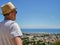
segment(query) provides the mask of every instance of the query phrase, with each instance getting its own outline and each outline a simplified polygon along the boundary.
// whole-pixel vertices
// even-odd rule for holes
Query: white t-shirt
[[[0,23],[0,45],[15,45],[12,41],[11,39],[18,36],[22,36],[22,33],[20,28],[17,23],[11,20],[5,20],[1,22]]]

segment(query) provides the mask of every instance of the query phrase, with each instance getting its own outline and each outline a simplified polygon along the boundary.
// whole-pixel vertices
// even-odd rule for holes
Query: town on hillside
[[[55,34],[51,33],[53,34],[49,33],[23,33],[22,39],[23,41],[23,45],[60,45],[60,34]],[[56,44],[57,41],[58,44]]]

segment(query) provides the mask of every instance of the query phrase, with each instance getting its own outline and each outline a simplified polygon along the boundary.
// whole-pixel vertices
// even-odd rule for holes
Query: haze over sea
[[[41,32],[46,33],[56,33],[60,34],[60,29],[22,29],[22,32],[25,33],[43,33]]]

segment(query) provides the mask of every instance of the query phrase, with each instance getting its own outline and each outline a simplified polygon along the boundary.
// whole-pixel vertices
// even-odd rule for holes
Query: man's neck
[[[5,18],[3,19],[5,20],[9,20],[11,19]]]

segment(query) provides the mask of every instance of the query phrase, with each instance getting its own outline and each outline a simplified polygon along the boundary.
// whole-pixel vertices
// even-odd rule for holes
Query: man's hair
[[[8,14],[3,14],[3,16],[9,15],[11,13],[6,13]]]

